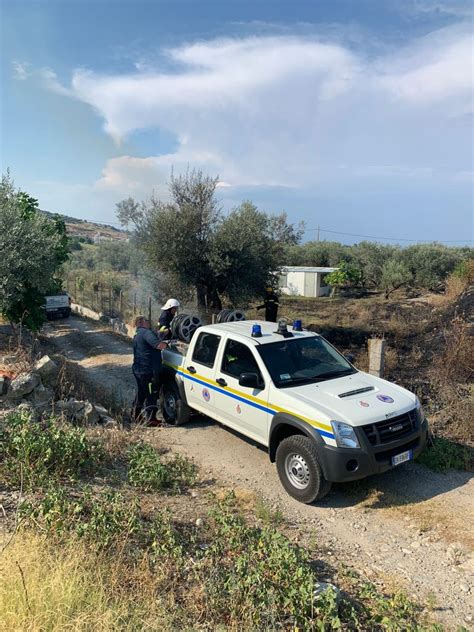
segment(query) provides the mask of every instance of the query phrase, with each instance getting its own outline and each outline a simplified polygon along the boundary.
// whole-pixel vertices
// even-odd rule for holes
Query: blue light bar
[[[252,329],[251,337],[260,337],[262,336],[261,327],[259,324],[253,324]]]
[[[293,330],[299,332],[303,330],[302,325],[302,320],[300,319],[295,319],[293,323]]]

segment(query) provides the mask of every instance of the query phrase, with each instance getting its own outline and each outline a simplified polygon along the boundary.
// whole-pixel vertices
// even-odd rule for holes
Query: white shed
[[[279,273],[279,286],[282,293],[289,295],[296,296],[315,297],[326,296],[330,294],[330,288],[324,284],[324,276],[338,269],[336,268],[328,267],[284,266]]]

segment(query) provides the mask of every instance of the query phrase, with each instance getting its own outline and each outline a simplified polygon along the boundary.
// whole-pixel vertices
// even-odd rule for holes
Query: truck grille
[[[371,445],[380,445],[394,441],[409,435],[416,431],[418,426],[417,419],[416,408],[406,413],[378,422],[363,426],[362,429]]]
[[[415,450],[418,448],[420,441],[419,437],[416,438],[408,443],[401,446],[380,452],[375,453],[375,458],[377,462],[383,463],[391,460],[395,456],[404,452],[408,450]]]

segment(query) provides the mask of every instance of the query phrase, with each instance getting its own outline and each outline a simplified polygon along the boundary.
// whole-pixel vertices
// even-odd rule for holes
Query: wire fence
[[[118,287],[100,281],[90,282],[79,276],[68,276],[65,281],[66,288],[73,302],[110,318],[116,318],[127,323],[132,323],[136,315],[144,315],[153,323],[157,323],[162,310],[163,301],[155,298],[152,294],[141,291],[124,291]],[[204,324],[211,323],[215,311],[199,308],[194,304],[189,303],[181,306],[180,311],[199,316]]]

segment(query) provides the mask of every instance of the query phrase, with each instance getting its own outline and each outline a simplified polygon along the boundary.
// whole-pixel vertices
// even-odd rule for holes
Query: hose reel
[[[181,341],[189,343],[191,340],[194,333],[202,324],[201,319],[197,316],[182,313],[176,315],[171,322],[170,326],[172,338],[181,340]]]
[[[246,314],[242,310],[236,309],[235,310],[231,309],[225,309],[221,310],[217,316],[217,323],[221,324],[222,323],[234,322],[246,320]]]

